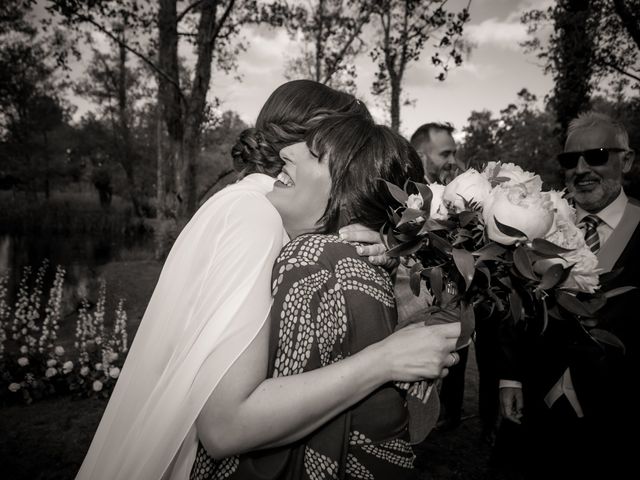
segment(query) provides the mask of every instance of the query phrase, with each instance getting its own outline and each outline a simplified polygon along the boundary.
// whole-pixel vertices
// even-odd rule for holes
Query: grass
[[[0,409],[0,458],[2,462],[2,478],[14,480],[65,480],[74,478],[87,450],[106,404],[106,400],[63,397],[37,402],[28,406],[13,406]],[[457,480],[508,479],[488,469],[491,448],[480,440],[480,422],[477,416],[477,368],[471,351],[467,372],[463,422],[456,430],[443,432],[435,431],[421,444],[416,447],[417,461],[421,480]],[[100,273],[107,280],[109,301],[114,302],[123,295],[127,300],[131,338],[143,314],[160,272],[161,263],[153,261],[138,261],[134,262],[114,262],[106,265]],[[113,308],[108,304],[107,312]]]

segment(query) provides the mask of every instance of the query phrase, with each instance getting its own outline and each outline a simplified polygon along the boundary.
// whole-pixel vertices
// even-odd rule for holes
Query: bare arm
[[[460,323],[424,327],[410,326],[346,359],[323,368],[292,376],[265,379],[266,373],[269,326],[265,326],[250,346],[233,365],[215,389],[197,420],[198,437],[209,453],[217,459],[252,450],[287,444],[304,437],[345,409],[356,403],[381,385],[391,380],[408,381],[438,377],[444,368],[451,366],[452,356],[448,354],[453,350],[460,331]]]

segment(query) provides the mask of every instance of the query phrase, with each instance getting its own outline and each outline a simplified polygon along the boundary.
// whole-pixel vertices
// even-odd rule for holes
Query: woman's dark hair
[[[281,85],[272,93],[263,106],[258,116],[255,127],[243,130],[232,150],[234,168],[242,175],[258,172],[276,176],[281,170],[283,163],[279,156],[279,151],[286,146],[303,141],[308,130],[321,119],[336,113],[354,113],[370,119],[371,115],[365,105],[350,94],[336,90],[325,85],[311,80],[294,80]]]
[[[318,231],[322,233],[333,233],[343,226],[353,223],[359,223],[375,230],[379,229],[386,221],[388,208],[395,203],[382,179],[401,187],[409,180],[424,182],[424,169],[419,155],[407,140],[386,126],[376,124],[370,119],[360,115],[344,114],[325,118],[307,133],[306,143],[311,152],[318,157],[319,161],[328,162],[332,182],[330,197],[324,214],[318,223]]]

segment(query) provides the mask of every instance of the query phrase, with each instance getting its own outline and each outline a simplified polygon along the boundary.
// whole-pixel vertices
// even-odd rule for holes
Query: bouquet
[[[601,291],[597,257],[586,245],[583,232],[576,224],[576,212],[561,191],[543,191],[540,177],[513,164],[490,161],[483,170],[468,169],[446,185],[409,182],[402,188],[387,182],[387,188],[398,204],[390,208],[389,217],[381,232],[388,248],[388,256],[401,257],[401,262],[409,269],[410,287],[416,296],[425,287],[428,301],[426,324],[461,320],[463,329],[457,347],[467,346],[475,327],[475,308],[482,305],[489,315],[499,313],[500,318],[516,322],[540,320],[542,333],[551,318],[576,320],[595,341],[623,348],[621,341],[609,332],[597,328],[597,312],[610,297],[623,293],[633,287],[625,287],[606,292]],[[413,394],[426,400],[432,384],[404,385]]]

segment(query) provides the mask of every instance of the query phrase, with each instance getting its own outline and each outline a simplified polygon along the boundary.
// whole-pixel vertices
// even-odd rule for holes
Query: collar
[[[618,196],[615,200],[603,209],[595,214],[599,218],[612,229],[615,229],[618,225],[623,215],[628,202],[628,198],[622,188]],[[591,213],[586,211],[576,204],[577,224],[585,217]]]
[[[276,179],[268,175],[261,173],[251,173],[240,180],[246,183],[251,183],[257,186],[258,189],[265,194],[271,192],[273,189]]]

